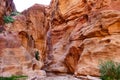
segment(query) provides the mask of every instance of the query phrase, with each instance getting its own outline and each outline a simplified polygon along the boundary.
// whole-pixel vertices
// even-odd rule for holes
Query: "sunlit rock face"
[[[120,29],[120,1],[118,0],[53,0],[51,6],[51,11],[50,9],[51,15],[51,40],[52,50],[50,56],[52,56],[51,62],[46,70],[56,72],[65,72],[72,73],[78,76],[81,75],[88,75],[99,76],[99,62],[102,60],[113,60],[119,62],[120,62],[119,58],[120,56],[119,52],[120,50],[120,39],[119,41],[120,35],[119,37]]]
[[[31,76],[36,77],[41,76],[45,76],[45,72],[40,70],[43,67],[45,58],[46,46],[46,38],[47,30],[45,26],[45,7],[41,5],[37,5],[37,4],[27,10],[21,13],[20,14],[13,17],[16,20],[12,23],[10,23],[2,25],[0,27],[1,32],[0,33],[0,76],[4,76],[19,75],[29,75],[27,76],[30,77],[31,80]]]
[[[77,76],[86,75],[99,76],[99,63],[102,59],[103,61],[108,60],[112,60],[118,62],[120,62],[120,53],[119,55],[120,49],[120,5],[120,1],[118,0],[52,0],[50,6],[46,6],[40,5],[37,4],[28,9],[24,11],[19,15],[12,17],[16,20],[12,23],[6,24],[1,25],[0,29],[1,29],[5,30],[0,34],[0,63],[0,67],[1,71],[0,72],[1,76],[7,76],[15,74],[25,74],[29,76],[39,73],[40,74],[36,76],[44,75],[45,77],[45,72],[40,69],[42,69],[46,71],[62,73],[71,73],[76,75]],[[3,13],[5,8],[1,8],[1,15],[4,15],[5,13]],[[0,23],[4,23],[2,19],[1,19]],[[36,57],[36,53],[38,53],[37,60]],[[11,9],[14,11],[15,9],[16,8]],[[1,6],[3,5],[2,3]]]
[[[5,25],[10,27],[9,28],[8,30],[11,31],[18,33],[19,38],[21,39],[21,43],[32,55],[34,54],[33,51],[35,49],[37,49],[42,56],[41,55],[41,59],[45,56],[46,46],[46,36],[47,32],[45,24],[45,7],[41,5],[35,4],[37,5],[35,5],[27,10],[25,10],[25,11],[20,14],[22,15],[15,16],[15,20],[16,19],[14,23],[10,25]]]

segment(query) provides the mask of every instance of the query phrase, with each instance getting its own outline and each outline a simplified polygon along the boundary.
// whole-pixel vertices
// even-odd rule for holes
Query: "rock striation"
[[[11,5],[9,6],[10,10],[5,11],[6,7],[2,4],[0,4],[0,24],[4,31],[0,34],[0,74],[3,73],[0,76],[5,76],[19,74],[23,74],[27,75],[34,74],[32,75],[39,73],[38,77],[39,76],[44,76],[46,75],[44,71],[43,70],[51,72],[64,73],[70,73],[75,75],[76,76],[87,75],[96,76],[100,76],[99,71],[99,62],[101,61],[112,60],[116,62],[120,62],[120,21],[120,1],[118,0],[52,0],[50,5],[49,6],[45,6],[37,4],[36,4],[30,8],[24,11],[19,15],[12,17],[16,20],[12,23],[6,24],[3,21],[3,15],[10,14],[10,12],[15,11],[15,7]],[[14,5],[11,0],[1,0],[3,4],[7,2]],[[37,51],[39,53],[38,58],[39,56],[39,60],[37,60],[35,56]]]
[[[120,29],[119,30],[120,22],[120,5],[119,7],[120,1],[118,0],[53,0],[51,6],[51,14],[52,18],[51,19],[51,39],[52,51],[51,53],[52,57],[52,61],[48,67],[47,70],[56,72],[71,73],[75,74],[77,76],[84,75],[88,75],[99,76],[99,62],[102,60],[112,60],[118,62],[120,61],[119,59],[120,53],[119,55],[120,47],[120,40],[119,42],[120,35],[119,37]]]
[[[47,29],[46,29],[44,24],[45,22],[45,7],[37,4],[32,7],[18,15],[12,17],[15,21],[12,23],[3,23],[5,24],[1,25],[0,40],[0,76],[4,76],[19,75],[28,75],[28,77],[30,77],[31,80],[32,78],[31,76],[37,77],[35,76],[45,76],[46,74],[45,72],[41,70],[44,64],[45,55],[46,51],[46,37]],[[10,11],[13,12],[14,10]],[[5,14],[4,14],[5,16],[7,15]],[[10,0],[6,0],[8,1]],[[36,58],[37,56],[37,60]],[[38,75],[35,75],[36,74]]]

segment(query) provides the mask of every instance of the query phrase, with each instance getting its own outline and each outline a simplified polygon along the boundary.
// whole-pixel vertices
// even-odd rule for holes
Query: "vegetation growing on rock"
[[[113,61],[105,61],[107,62],[103,62],[100,64],[100,68],[101,78],[103,80],[120,80],[120,64]]]
[[[35,59],[38,60],[40,59],[39,54],[39,52],[37,50],[35,53]]]
[[[14,19],[10,16],[4,16],[3,20],[4,20],[5,23],[10,23],[14,22]]]
[[[6,16],[3,17],[4,22],[7,23],[12,23],[16,20],[12,17],[20,14],[18,13],[20,12],[15,11],[17,12],[12,12],[10,15]]]

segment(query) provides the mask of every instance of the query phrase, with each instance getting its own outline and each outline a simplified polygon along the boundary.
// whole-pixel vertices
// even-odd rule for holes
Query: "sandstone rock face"
[[[16,20],[12,23],[10,23],[3,25],[2,25],[1,29],[5,29],[4,31],[0,32],[0,76],[4,76],[19,75],[26,75],[31,78],[30,79],[30,80],[32,79],[30,76],[34,75],[33,77],[37,77],[41,75],[41,76],[45,76],[45,72],[40,70],[43,66],[45,57],[46,47],[46,38],[47,30],[45,26],[44,27],[45,21],[45,7],[41,5],[37,5],[37,4],[22,13],[19,15],[12,17]],[[39,74],[37,75],[35,76],[35,74]],[[37,56],[37,60],[36,58]],[[3,27],[5,28],[2,28]]]
[[[52,72],[67,73],[71,73],[76,75],[77,76],[85,75],[100,76],[99,71],[99,61],[112,60],[118,62],[120,62],[120,21],[120,0],[52,0],[50,6],[44,7],[46,6],[39,5],[37,4],[27,10],[23,11],[20,15],[14,16],[15,21],[12,23],[1,25],[3,23],[2,19],[0,19],[1,24],[0,25],[5,28],[0,27],[0,29],[5,29],[4,32],[0,33],[0,72],[1,76],[6,76],[16,74],[24,74],[30,76],[44,76],[47,74],[43,71],[39,69],[43,69]],[[9,12],[5,11],[7,13],[4,13],[4,5],[2,3],[0,6],[1,11],[0,14],[0,18],[3,15],[7,14],[12,10],[8,10]],[[37,56],[39,60],[35,59],[36,57],[36,53],[38,54]],[[12,8],[13,11],[16,8]],[[5,3],[5,1],[2,2]]]
[[[18,33],[18,37],[19,36],[21,40],[21,44],[31,53],[32,56],[33,54],[33,52],[31,52],[35,49],[38,49],[39,53],[43,56],[40,56],[41,58],[45,56],[46,46],[46,35],[47,33],[45,24],[44,26],[45,22],[45,7],[41,5],[35,4],[37,5],[35,5],[27,10],[23,12],[22,13],[22,14],[15,17],[15,19],[16,19],[14,23],[10,25],[6,25],[6,27],[9,26],[8,28],[10,28],[7,30],[12,31]]]
[[[23,75],[21,74],[29,75],[25,73],[27,72],[25,71],[28,71],[37,70],[41,68],[43,64],[42,62],[38,61],[31,55],[30,54],[25,47],[22,46],[20,42],[20,39],[16,33],[1,33],[0,36],[0,76],[4,76],[19,75]]]
[[[98,69],[99,71],[99,63],[102,59],[103,61],[106,60],[112,60],[116,62],[119,62],[119,58],[120,54],[119,55],[120,48],[119,50],[120,46],[120,42],[119,40],[120,36],[119,32],[120,18],[120,12],[118,11],[109,10],[107,11],[102,11],[100,16],[102,17],[97,21],[97,19],[95,24],[88,25],[90,26],[86,26],[86,28],[82,28],[86,30],[85,32],[81,28],[81,35],[87,38],[83,40],[83,41],[79,46],[79,48],[83,50],[81,54],[80,58],[78,62],[77,68],[75,73],[77,74],[92,75],[98,76],[99,72]],[[113,18],[113,15],[117,15],[115,16]],[[87,27],[88,27],[90,28],[88,29]],[[94,71],[96,72],[93,72]]]
[[[118,0],[53,0],[51,6],[51,26],[51,37],[52,53],[51,52],[52,58],[52,62],[48,64],[50,65],[47,69],[48,71],[61,72],[66,72],[73,73],[78,76],[81,75],[88,75],[99,76],[99,61],[102,60],[113,60],[119,62],[119,58],[120,56],[119,51],[120,51],[119,47],[120,47],[119,41],[120,35],[119,37],[120,15],[120,1]]]

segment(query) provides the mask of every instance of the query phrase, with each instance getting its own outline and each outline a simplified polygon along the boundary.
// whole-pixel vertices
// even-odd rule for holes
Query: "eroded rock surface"
[[[64,73],[70,73],[75,75],[76,76],[87,75],[96,76],[100,76],[99,71],[99,61],[112,60],[118,62],[120,62],[120,21],[120,1],[118,0],[52,0],[50,6],[45,6],[36,4],[27,10],[24,11],[19,15],[12,17],[16,20],[12,23],[7,24],[3,24],[2,15],[4,15],[3,4],[0,5],[1,12],[0,15],[0,23],[1,27],[0,28],[4,30],[0,35],[0,66],[2,75],[8,76],[8,72],[10,75],[15,74],[19,74],[34,75],[38,73],[40,74],[37,76],[46,76],[45,72],[40,69],[51,72]],[[35,57],[36,51],[38,51],[39,55],[38,54],[39,60],[36,60]],[[15,8],[11,9],[15,11]],[[26,71],[29,70],[28,74]],[[2,2],[5,3],[5,1]],[[52,78],[47,78],[50,79]]]
[[[119,50],[120,52],[119,45],[120,47],[119,40],[119,33],[120,15],[120,5],[119,7],[120,1],[118,0],[70,0],[53,0],[53,4],[51,4],[52,8],[51,13],[52,18],[51,25],[52,23],[51,32],[52,49],[52,61],[48,67],[47,70],[51,71],[60,72],[66,72],[73,73],[78,76],[81,75],[88,75],[99,76],[99,61],[102,60],[107,60],[111,59],[115,61],[119,62],[119,56],[120,58]]]
[[[19,75],[28,75],[28,77],[30,77],[31,80],[33,78],[29,76],[31,76],[37,74],[39,74],[33,77],[40,76],[45,76],[45,71],[41,71],[41,69],[44,65],[44,62],[46,50],[46,38],[47,30],[44,24],[45,24],[45,7],[41,5],[35,4],[37,5],[35,5],[22,13],[13,17],[16,20],[12,23],[8,23],[8,24],[1,25],[0,40],[0,76],[4,76]]]

